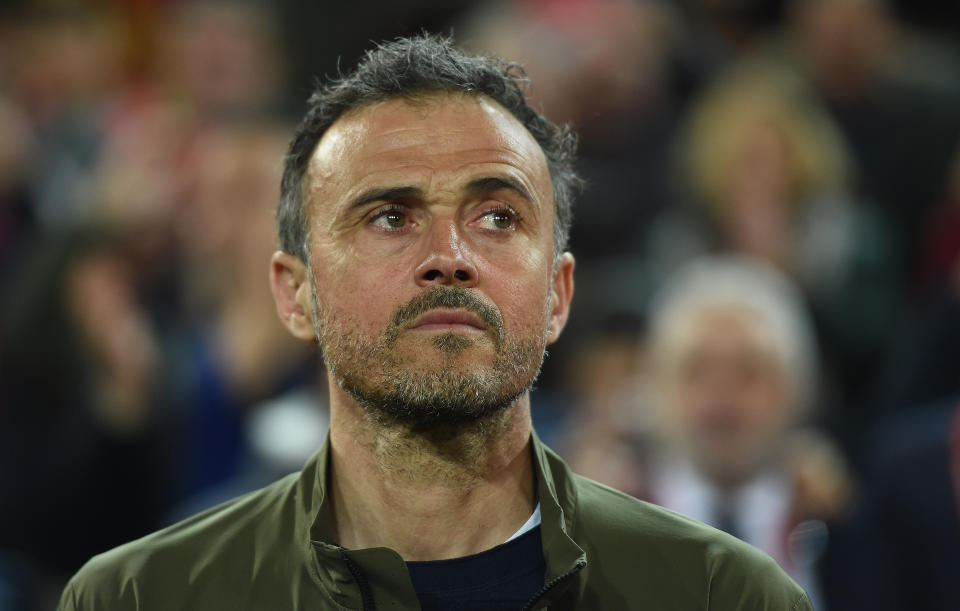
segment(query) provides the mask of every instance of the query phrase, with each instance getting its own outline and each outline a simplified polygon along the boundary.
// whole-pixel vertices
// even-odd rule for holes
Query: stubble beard
[[[530,390],[538,375],[545,355],[546,323],[520,337],[505,335],[502,318],[497,310],[466,289],[459,287],[434,286],[396,310],[389,325],[379,336],[372,338],[359,332],[356,321],[335,315],[322,307],[315,288],[313,292],[313,317],[316,336],[325,362],[335,382],[364,409],[365,414],[381,428],[400,428],[414,433],[456,436],[458,432],[491,428],[488,424],[499,420],[516,401]],[[401,346],[406,327],[424,312],[437,307],[462,308],[474,314],[488,329],[482,336],[447,333],[434,335],[422,350],[433,350],[425,365]],[[488,364],[466,365],[462,359],[481,342],[493,342],[494,356]]]

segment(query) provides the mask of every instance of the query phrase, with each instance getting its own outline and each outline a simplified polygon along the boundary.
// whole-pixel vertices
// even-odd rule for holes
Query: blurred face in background
[[[277,160],[282,158],[288,133],[277,127],[251,126],[209,130],[197,138],[190,160],[193,198],[181,215],[181,235],[187,255],[200,260],[224,260],[233,265],[246,264],[242,276],[251,276],[262,286],[262,263],[275,248],[272,202],[280,181],[280,165]]]
[[[174,90],[202,115],[228,114],[263,109],[281,89],[284,65],[275,41],[275,25],[270,14],[249,3],[236,2],[232,0],[212,0],[186,3],[174,13],[164,37],[165,48],[157,59]]]
[[[620,2],[616,0],[577,0],[572,2],[536,3],[484,3],[464,37],[479,50],[492,52],[503,57],[521,58],[528,73],[538,75],[530,84],[529,93],[535,107],[541,107],[545,115],[560,123],[573,122],[584,141],[623,136],[624,124],[642,120],[646,111],[655,111],[668,95],[666,77],[671,41],[668,12],[656,3]],[[543,5],[530,8],[527,4]]]
[[[736,305],[717,305],[702,308],[692,313],[677,327],[662,371],[661,380],[667,419],[675,439],[701,472],[721,485],[733,485],[751,475],[771,457],[791,418],[793,401],[780,354],[767,323],[747,307]]]
[[[721,221],[728,247],[737,252],[764,260],[789,269],[793,242],[793,213],[797,178],[789,142],[774,121],[765,121],[761,118],[752,124],[744,125],[738,144],[730,159],[724,187]]]
[[[0,53],[7,55],[0,60],[0,68],[10,80],[10,91],[36,123],[43,124],[56,119],[61,113],[71,110],[90,110],[121,83],[127,55],[119,22],[107,12],[64,10],[62,14],[52,11],[50,15],[39,14],[18,23],[3,32],[4,39]]]
[[[827,98],[836,101],[855,100],[867,93],[885,58],[896,41],[896,23],[887,15],[886,3],[872,0],[803,0],[793,3],[790,13],[791,25],[804,58],[812,69],[814,81]]]

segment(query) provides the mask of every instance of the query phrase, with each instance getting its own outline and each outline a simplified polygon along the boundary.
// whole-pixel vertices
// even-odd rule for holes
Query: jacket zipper
[[[359,566],[356,565],[343,548],[341,548],[341,555],[348,569],[356,581],[360,590],[362,606],[362,611],[376,611],[375,601],[368,583]]]
[[[529,611],[538,600],[550,590],[561,582],[570,577],[584,568],[586,564],[584,561],[579,561],[571,570],[555,578],[546,584],[522,607],[521,611]]]

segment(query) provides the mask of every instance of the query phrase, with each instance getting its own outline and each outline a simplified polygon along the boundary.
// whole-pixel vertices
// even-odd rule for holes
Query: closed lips
[[[409,328],[411,329],[435,326],[452,326],[459,325],[471,327],[481,330],[485,330],[486,328],[475,315],[463,310],[435,310],[424,314],[415,321]]]

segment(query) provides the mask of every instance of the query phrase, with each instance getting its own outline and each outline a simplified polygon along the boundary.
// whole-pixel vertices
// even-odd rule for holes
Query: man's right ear
[[[316,339],[310,307],[312,295],[306,265],[299,258],[282,251],[276,251],[272,257],[270,271],[270,282],[279,318],[290,332],[297,338],[307,341],[312,341]]]

